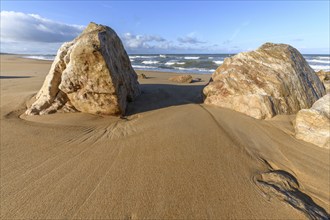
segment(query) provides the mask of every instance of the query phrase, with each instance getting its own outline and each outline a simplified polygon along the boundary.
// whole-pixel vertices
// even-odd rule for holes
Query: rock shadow
[[[127,107],[126,114],[128,116],[135,114],[149,111],[168,107],[193,103],[199,104],[203,102],[202,91],[205,85],[184,85],[162,84],[141,84],[140,87],[142,92],[140,96],[135,99],[134,101],[129,103]]]

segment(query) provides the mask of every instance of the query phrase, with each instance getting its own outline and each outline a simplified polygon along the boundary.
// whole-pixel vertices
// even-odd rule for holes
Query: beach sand
[[[1,201],[0,214],[3,219],[185,219],[307,219],[304,211],[309,213],[330,212],[330,171],[330,158],[329,151],[294,138],[293,122],[294,116],[278,116],[270,120],[257,120],[234,111],[202,104],[201,92],[211,75],[194,75],[203,81],[187,84],[176,84],[167,80],[176,73],[136,71],[145,73],[149,78],[140,80],[142,95],[129,105],[127,116],[123,118],[77,113],[69,113],[40,116],[24,116],[27,101],[39,90],[52,62],[19,58],[11,55],[1,55]],[[286,196],[272,190],[271,184],[281,186],[286,195],[297,195],[299,210],[290,205]]]

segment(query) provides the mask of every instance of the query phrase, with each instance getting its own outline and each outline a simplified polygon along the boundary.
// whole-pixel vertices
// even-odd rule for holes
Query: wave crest
[[[142,61],[143,64],[155,64],[159,63],[159,61],[151,60],[145,60],[147,61]]]

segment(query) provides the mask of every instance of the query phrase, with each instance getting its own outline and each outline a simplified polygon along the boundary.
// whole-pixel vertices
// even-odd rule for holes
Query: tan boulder
[[[26,114],[31,115],[53,113],[62,109],[98,114],[120,115],[125,113],[127,102],[133,99],[140,94],[139,85],[137,81],[137,76],[131,65],[130,61],[120,39],[112,29],[106,26],[90,23],[80,36],[70,42],[63,44],[60,48],[42,87],[35,97],[36,101],[27,109]]]
[[[278,114],[292,114],[296,113],[301,109],[311,107],[313,103],[325,94],[325,90],[320,80],[315,73],[302,56],[297,50],[289,45],[266,43],[255,51],[240,53],[232,57],[226,58],[223,64],[214,72],[210,81],[203,91],[205,98],[203,103],[232,109],[243,113],[255,118],[260,119],[270,118]]]
[[[315,73],[319,76],[319,77],[321,81],[324,85],[327,93],[330,93],[330,73],[329,71],[327,72],[323,70],[321,70]]]
[[[191,83],[193,81],[193,77],[190,75],[180,75],[178,76],[174,76],[169,78],[170,81],[178,83]]]
[[[295,121],[294,125],[296,134],[296,138],[301,139],[307,142],[309,142],[321,147],[325,148],[330,149],[330,95],[329,93],[314,103],[310,109],[303,109],[298,112]]]

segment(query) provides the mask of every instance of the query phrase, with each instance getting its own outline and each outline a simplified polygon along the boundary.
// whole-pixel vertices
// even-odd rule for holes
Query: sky
[[[33,54],[55,54],[60,45],[64,42],[73,40],[91,21],[111,27],[121,38],[128,53],[235,53],[256,49],[265,42],[282,43],[290,44],[305,54],[330,54],[330,5],[329,0],[321,1],[202,1],[66,1],[29,1],[1,0],[1,52]]]

